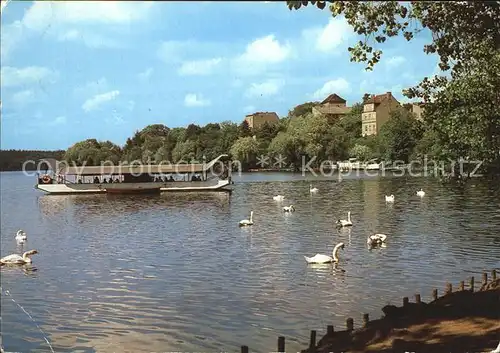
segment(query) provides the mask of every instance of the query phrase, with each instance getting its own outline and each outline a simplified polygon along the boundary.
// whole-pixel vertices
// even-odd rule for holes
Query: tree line
[[[250,128],[245,120],[239,124],[232,122],[212,123],[202,126],[191,124],[186,127],[170,128],[162,124],[149,125],[128,138],[124,146],[119,146],[109,141],[99,141],[91,139],[76,143],[67,150],[63,158],[69,162],[78,165],[99,165],[106,160],[114,163],[140,161],[148,165],[167,161],[172,163],[209,161],[221,154],[229,154],[234,160],[238,160],[244,169],[258,168],[261,156],[280,158],[287,163],[279,167],[300,169],[304,157],[308,160],[315,158],[311,166],[316,166],[324,160],[338,161],[353,157],[363,160],[375,158],[406,161],[420,153],[420,142],[424,132],[424,126],[409,111],[402,107],[393,112],[388,122],[382,127],[379,135],[375,136],[361,137],[361,116],[363,108],[362,102],[353,106],[351,112],[342,118],[333,119],[323,115],[314,115],[311,108],[319,102],[308,102],[297,106],[276,123],[265,123],[255,128]],[[272,167],[273,163],[266,167]]]
[[[65,152],[64,150],[51,151],[35,150],[0,150],[0,171],[19,171],[23,170],[23,165],[25,164],[25,170],[33,171],[37,169],[37,165],[45,158],[52,158],[57,160],[61,160],[64,156]],[[28,161],[33,161],[34,163],[24,163]]]

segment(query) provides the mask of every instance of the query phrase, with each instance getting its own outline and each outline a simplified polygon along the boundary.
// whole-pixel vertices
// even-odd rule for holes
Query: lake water
[[[434,287],[443,290],[448,280],[456,284],[474,274],[479,282],[481,272],[500,268],[500,190],[477,179],[464,189],[442,185],[432,178],[375,177],[334,179],[308,177],[320,191],[314,195],[309,194],[309,181],[299,174],[261,173],[245,174],[235,180],[234,193],[190,193],[141,196],[72,195],[68,196],[44,195],[33,188],[35,180],[20,173],[1,173],[1,256],[21,250],[13,239],[17,229],[24,229],[29,237],[24,249],[38,249],[31,267],[1,268],[3,344],[7,351],[51,352],[44,335],[56,352],[208,352],[237,351],[242,344],[257,352],[268,352],[275,349],[278,336],[285,335],[288,353],[306,348],[310,330],[316,329],[321,337],[329,323],[343,329],[347,316],[359,323],[364,312],[375,318],[381,317],[381,307],[389,303],[400,304],[404,296],[422,293],[422,300],[428,300]],[[319,253],[330,254],[338,242],[346,243],[337,266],[308,266],[303,257]],[[388,234],[387,247],[368,250],[366,237],[374,231]],[[295,213],[285,214],[271,197],[281,193],[297,208]],[[334,220],[345,217],[348,210],[352,212],[353,228],[339,232],[334,227]],[[247,229],[238,227],[239,220],[248,218],[250,210],[254,211],[254,226]],[[385,203],[384,194],[395,194],[393,206]],[[420,186],[427,192],[423,200],[415,195]]]

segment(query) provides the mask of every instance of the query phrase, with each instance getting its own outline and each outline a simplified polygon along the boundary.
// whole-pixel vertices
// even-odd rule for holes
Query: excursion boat
[[[381,168],[382,163],[378,163],[376,159],[366,162],[361,162],[356,159],[358,158],[351,158],[347,161],[337,163],[338,167],[338,169],[342,171],[355,170],[380,170]]]
[[[110,166],[103,165],[99,166],[69,166],[65,162],[59,169],[53,161],[46,161],[50,168],[46,173],[37,175],[37,183],[35,188],[50,194],[81,194],[96,193],[119,194],[133,194],[188,191],[186,192],[215,191],[232,191],[228,186],[232,184],[230,162],[228,156],[224,154],[207,163],[184,164],[135,165],[133,164]]]

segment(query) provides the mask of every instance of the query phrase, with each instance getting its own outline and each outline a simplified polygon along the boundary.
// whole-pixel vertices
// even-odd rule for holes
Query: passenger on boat
[[[113,181],[116,183],[120,183],[119,179],[117,178]]]
[[[172,175],[170,175],[169,181],[171,182],[175,181]]]
[[[94,181],[92,181],[96,184],[99,184],[100,182],[98,177],[96,175],[94,178]]]
[[[82,180],[80,177],[78,180],[78,184],[82,184]]]
[[[103,181],[103,183],[107,183],[107,178],[104,178]]]

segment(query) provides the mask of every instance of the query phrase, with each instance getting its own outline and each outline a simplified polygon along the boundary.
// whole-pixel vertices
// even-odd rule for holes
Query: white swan
[[[340,219],[336,222],[338,226],[345,227],[352,226],[352,223],[350,215],[351,213],[352,212],[348,211],[348,215],[347,220],[340,220]]]
[[[292,205],[288,206],[284,206],[283,209],[284,212],[294,212],[295,210],[294,206]]]
[[[18,243],[23,243],[27,240],[27,236],[25,232],[22,230],[18,230],[16,234],[15,239]]]
[[[317,263],[321,264],[322,263],[330,263],[335,262],[335,263],[339,261],[338,254],[338,252],[340,248],[344,249],[344,243],[338,243],[333,250],[332,255],[332,257],[326,255],[318,254],[312,257],[308,257],[304,256],[305,259],[307,263],[312,264]]]
[[[416,192],[417,196],[423,197],[425,196],[425,192],[421,189],[420,190]]]
[[[240,221],[239,224],[240,227],[246,226],[250,226],[253,225],[253,211],[251,211],[250,214],[250,218],[249,220],[245,219]]]
[[[383,243],[385,243],[386,238],[387,240],[387,235],[378,233],[379,234],[375,234],[368,236],[367,240],[367,244],[370,246],[373,246],[380,245]]]
[[[273,200],[278,201],[283,201],[285,198],[285,196],[281,195],[276,195],[278,196],[273,196]]]
[[[389,196],[386,195],[385,197],[385,201],[388,202],[394,202],[394,198],[395,199],[393,194],[392,194]]]
[[[310,191],[311,193],[315,193],[319,191],[319,189],[315,187],[313,189],[312,184],[310,184]]]
[[[0,265],[9,264],[24,264],[31,263],[32,261],[30,257],[30,256],[38,253],[38,251],[36,250],[32,250],[24,252],[22,256],[17,254],[12,254],[4,257],[0,259]]]

